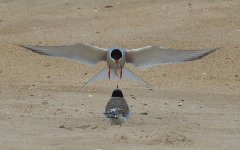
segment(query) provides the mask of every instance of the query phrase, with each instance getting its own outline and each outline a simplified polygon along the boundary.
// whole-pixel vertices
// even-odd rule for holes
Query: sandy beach
[[[36,1],[28,0],[0,0],[0,136],[0,150],[7,150],[91,150],[130,149],[134,150],[147,149],[196,150],[207,149],[212,150],[239,149],[240,145],[240,31],[240,4],[238,0],[204,0],[200,1],[194,0],[179,1],[175,0],[103,0],[99,1],[91,0],[61,0],[57,1],[47,0]],[[91,67],[60,58],[45,56],[34,53],[17,45],[66,45],[75,43],[86,43],[106,48],[110,47],[137,48],[151,45],[179,49],[200,49],[221,47],[220,49],[202,59],[187,63],[163,65],[141,71],[127,64],[138,75],[152,85],[151,89],[139,83],[126,81],[103,81],[92,84],[83,89],[84,82],[100,69],[106,66],[103,62]],[[123,92],[132,112],[129,122],[121,126],[111,126],[103,115],[106,104],[117,85],[117,83]]]

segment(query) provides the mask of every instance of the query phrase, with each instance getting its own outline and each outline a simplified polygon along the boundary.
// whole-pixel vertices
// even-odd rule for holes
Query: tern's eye
[[[111,56],[112,58],[116,60],[118,60],[122,58],[122,52],[118,49],[114,49],[113,51],[112,49]]]

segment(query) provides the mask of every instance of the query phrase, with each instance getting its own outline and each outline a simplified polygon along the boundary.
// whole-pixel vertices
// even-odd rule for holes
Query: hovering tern
[[[108,66],[100,71],[87,81],[85,85],[91,82],[104,79],[129,79],[139,81],[145,83],[147,83],[139,77],[130,70],[125,67],[125,63],[131,63],[135,66],[140,69],[144,69],[162,64],[166,64],[177,63],[196,60],[201,58],[213,52],[219,48],[212,49],[194,50],[176,50],[153,46],[148,46],[140,48],[134,49],[115,48],[111,48],[105,49],[106,48],[101,48],[91,45],[79,43],[79,44],[70,45],[54,46],[39,46],[19,45],[34,52],[39,53],[45,55],[62,57],[80,62],[80,63],[88,65],[95,65],[101,61],[105,61]]]
[[[112,93],[112,95],[105,108],[105,112],[104,115],[108,118],[111,123],[111,125],[121,125],[127,121],[130,116],[131,113],[130,112],[127,102],[124,97],[122,91],[117,87]]]

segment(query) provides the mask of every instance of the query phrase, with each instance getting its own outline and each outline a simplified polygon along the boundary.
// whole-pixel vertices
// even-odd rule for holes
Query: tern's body
[[[76,45],[53,46],[21,46],[28,49],[34,52],[46,55],[62,57],[69,59],[75,60],[81,63],[90,65],[94,65],[101,61],[106,61],[107,67],[96,74],[86,83],[89,83],[97,80],[106,79],[130,79],[139,81],[144,82],[141,78],[137,76],[131,71],[125,67],[125,63],[131,63],[139,69],[143,69],[155,66],[162,64],[179,63],[181,62],[192,61],[196,59],[199,59],[218,49],[218,48],[214,49],[196,50],[176,50],[163,48],[159,47],[149,46],[141,48],[128,50],[121,48],[111,48],[107,49],[101,48],[86,44],[74,44]]]
[[[108,77],[110,80],[111,76],[111,68],[114,72],[116,76],[117,75],[121,80],[122,78],[122,70],[125,64],[126,60],[126,51],[124,49],[120,48],[109,48],[107,52],[107,56],[106,60],[108,68]]]

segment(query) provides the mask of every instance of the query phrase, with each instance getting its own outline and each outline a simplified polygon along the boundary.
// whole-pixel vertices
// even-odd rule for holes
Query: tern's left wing
[[[148,46],[143,48],[128,50],[126,52],[126,61],[129,63],[131,63],[137,67],[141,69],[142,69],[155,66],[162,64],[178,63],[182,62],[191,61],[202,58],[202,57],[207,55],[209,54],[220,48],[211,49],[197,50],[179,50],[169,49],[158,47]]]
[[[82,44],[81,43],[72,45],[54,46],[31,46],[19,45],[34,52],[39,53],[45,55],[62,57],[74,60],[84,64],[90,65],[94,65],[98,63],[100,61],[105,61],[106,59],[107,50],[102,48],[101,48],[86,44]]]

